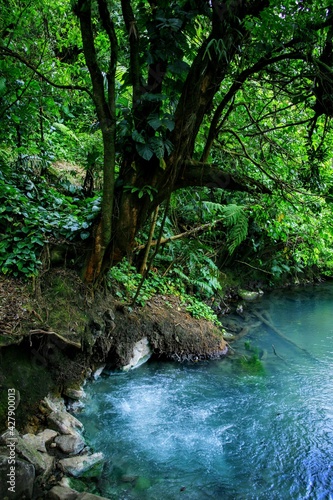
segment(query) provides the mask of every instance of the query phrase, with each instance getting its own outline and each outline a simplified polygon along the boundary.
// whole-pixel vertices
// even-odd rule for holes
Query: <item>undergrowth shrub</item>
[[[156,271],[150,273],[141,288],[137,301],[139,305],[144,306],[149,299],[155,294],[170,295],[174,295],[180,298],[181,303],[192,316],[196,318],[203,318],[213,322],[220,327],[221,324],[211,307],[197,297],[186,292],[185,285],[181,278],[171,279],[170,276],[165,276]],[[115,295],[123,302],[130,304],[142,279],[142,275],[137,273],[136,268],[124,260],[110,270],[108,276],[109,284]]]
[[[30,172],[22,170],[5,174],[0,172],[0,269],[3,274],[22,275],[26,277],[31,277],[37,275],[41,264],[40,256],[43,248],[49,237],[60,238],[72,241],[78,238],[83,240],[89,237],[92,223],[100,209],[100,197],[85,199],[77,196],[69,197],[59,192],[56,188],[49,185],[46,179],[34,175]]]

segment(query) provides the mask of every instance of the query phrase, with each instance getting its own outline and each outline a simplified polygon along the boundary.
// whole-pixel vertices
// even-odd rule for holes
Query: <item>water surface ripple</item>
[[[146,364],[126,374],[114,373],[100,379],[88,386],[86,406],[80,417],[86,428],[86,438],[96,451],[103,451],[108,461],[99,484],[101,494],[111,499],[184,500],[220,499],[225,500],[279,500],[290,499],[333,500],[333,285],[326,285],[315,288],[282,294],[273,294],[262,300],[259,306],[269,312],[276,328],[311,355],[283,340],[266,326],[255,329],[235,347],[242,351],[246,340],[260,350],[265,374],[254,374],[245,370],[233,359],[191,365],[165,364]]]

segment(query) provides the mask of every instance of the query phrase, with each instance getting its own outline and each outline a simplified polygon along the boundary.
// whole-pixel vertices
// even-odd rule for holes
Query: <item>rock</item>
[[[48,476],[51,472],[54,466],[54,458],[48,455],[37,450],[34,445],[27,440],[22,438],[15,429],[14,433],[10,430],[8,430],[1,435],[0,440],[3,444],[4,442],[8,448],[8,454],[11,450],[12,445],[12,451],[14,458],[18,454],[28,461],[29,463],[33,465],[37,474],[43,474],[43,476]]]
[[[69,401],[67,405],[67,409],[72,413],[78,412],[82,410],[85,406],[84,402],[79,400],[71,400],[73,401]]]
[[[47,397],[45,397],[43,401],[47,408],[52,412],[59,412],[66,411],[66,407],[64,402],[62,398],[53,396],[49,394]]]
[[[238,304],[236,309],[236,313],[241,316],[242,316],[242,315],[244,311],[244,309],[242,304]]]
[[[61,480],[58,484],[58,485],[68,488],[72,489],[71,488],[71,478],[67,477],[68,476],[63,476]]]
[[[16,440],[19,436],[19,432],[14,428],[15,429],[9,429],[4,432],[0,435],[0,444],[5,445],[6,445],[11,442]]]
[[[223,338],[226,340],[233,340],[235,337],[235,335],[230,332],[229,332],[225,330],[224,330],[222,334]]]
[[[246,290],[240,289],[238,292],[238,294],[243,300],[248,301],[253,301],[259,297],[259,292],[248,291]]]
[[[59,463],[65,473],[67,473],[75,477],[97,477],[101,474],[104,462],[104,457],[103,453],[99,452],[91,455],[84,455],[73,457],[63,459],[59,460]]]
[[[16,458],[15,461],[14,469],[10,469],[11,465],[8,462],[8,454],[6,455],[0,455],[0,498],[3,499],[7,498],[11,500],[31,499],[32,498],[35,475],[35,469],[33,465],[21,459]],[[10,475],[8,476],[11,472],[13,473],[12,480]],[[13,488],[10,491],[9,488]],[[9,482],[13,481],[13,483]]]
[[[54,428],[58,431],[63,434],[71,434],[77,429],[83,430],[83,424],[77,419],[66,411],[58,411],[60,412],[53,411],[48,417],[48,421],[50,428]]]
[[[102,365],[93,372],[93,376],[94,380],[97,380],[98,379],[105,368],[107,366],[104,364]]]
[[[44,431],[37,434],[37,435],[29,433],[22,436],[22,438],[32,445],[35,448],[39,451],[46,453],[47,452],[46,448],[46,444],[53,440],[58,434],[55,430],[47,429],[44,430]]]
[[[78,497],[78,492],[68,487],[57,485],[52,488],[48,493],[47,498],[50,500],[76,500]]]
[[[149,343],[147,337],[144,338],[137,342],[135,344],[133,348],[132,355],[127,365],[123,366],[122,370],[126,371],[139,366],[145,362],[150,358],[152,354],[152,350]]]
[[[77,388],[73,387],[69,387],[64,390],[64,395],[74,400],[79,400],[83,399],[86,395],[85,392],[82,387]]]
[[[72,434],[67,435],[63,435],[56,437],[55,442],[62,452],[71,455],[75,455],[80,453],[83,449],[85,445],[85,442],[81,435],[77,432],[73,432]]]
[[[105,327],[108,332],[112,331],[116,327],[115,320],[115,314],[112,309],[107,309],[109,310],[106,310],[103,316],[104,321],[105,323]]]
[[[43,474],[43,476],[48,476],[54,468],[54,458],[44,453],[38,451],[31,445],[21,438],[19,438],[16,447],[18,453],[34,466],[37,474]]]

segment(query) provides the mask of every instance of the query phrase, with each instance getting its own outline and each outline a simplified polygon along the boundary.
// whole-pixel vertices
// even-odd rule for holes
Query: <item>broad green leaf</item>
[[[154,153],[153,149],[151,148],[149,144],[141,144],[137,143],[136,145],[136,149],[139,155],[144,159],[148,161],[151,159]]]
[[[136,143],[145,144],[145,140],[143,136],[136,130],[135,129],[132,133],[132,138]]]

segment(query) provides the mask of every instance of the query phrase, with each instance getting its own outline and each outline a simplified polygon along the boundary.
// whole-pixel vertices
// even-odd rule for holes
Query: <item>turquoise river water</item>
[[[269,313],[275,327],[300,347],[292,345],[267,326],[257,327],[232,347],[242,353],[246,341],[259,350],[264,371],[256,374],[243,368],[234,356],[223,360],[193,364],[148,363],[128,373],[115,373],[102,377],[86,387],[87,395],[86,407],[79,416],[85,427],[85,436],[95,451],[102,451],[107,459],[103,475],[98,484],[101,494],[108,498],[118,500],[179,500],[235,500],[266,499],[273,500],[302,499],[329,500],[333,497],[333,285],[325,285],[297,291],[271,294],[260,301],[259,308]]]

